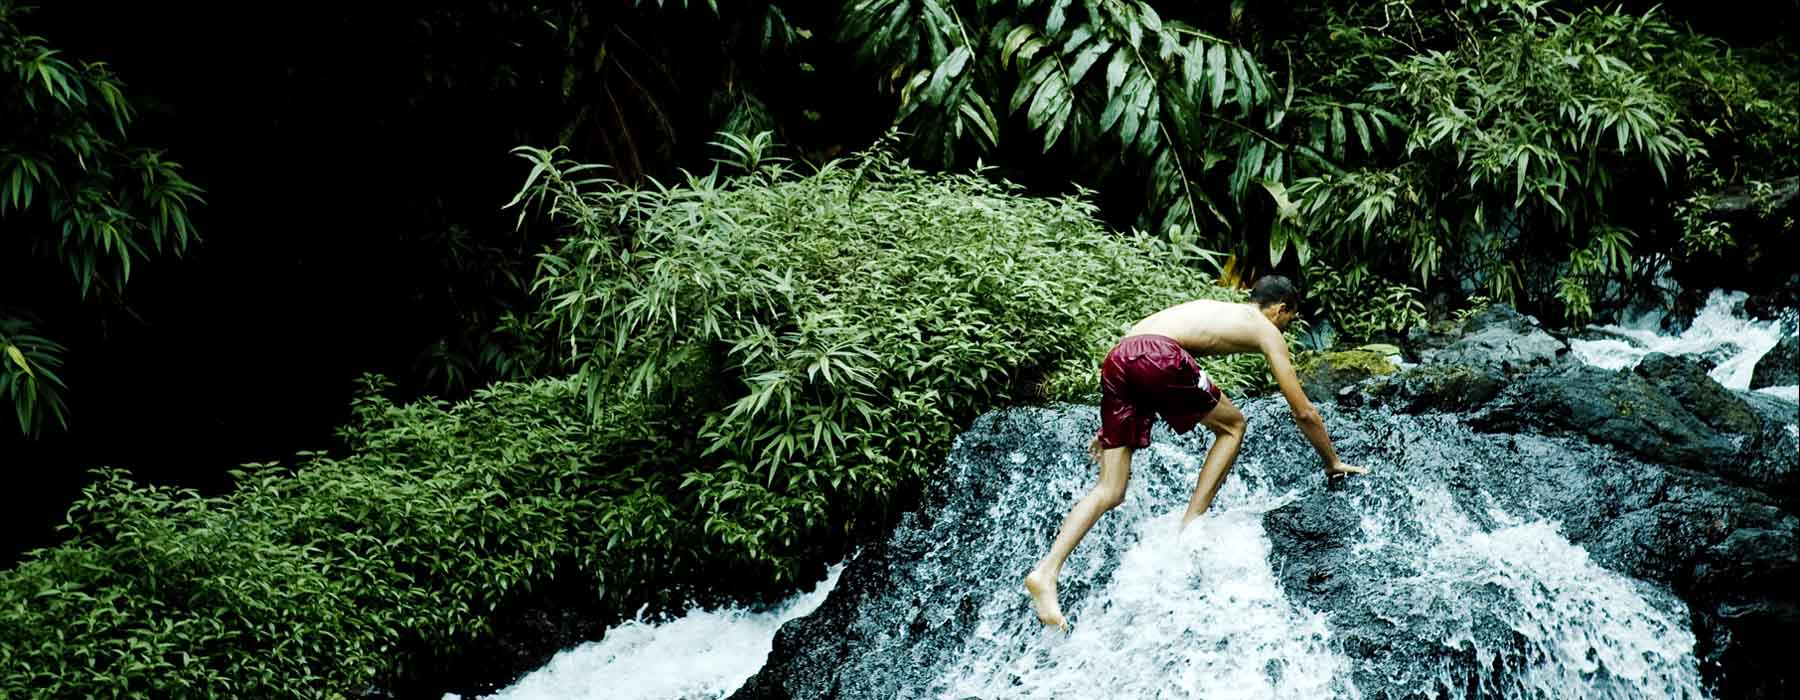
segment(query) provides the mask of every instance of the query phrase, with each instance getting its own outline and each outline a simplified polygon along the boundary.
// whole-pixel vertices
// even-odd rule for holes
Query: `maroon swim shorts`
[[[1149,445],[1153,420],[1158,413],[1177,433],[1187,433],[1223,399],[1221,391],[1200,368],[1191,355],[1171,337],[1145,334],[1127,337],[1110,351],[1101,365],[1101,414],[1100,445],[1107,449],[1124,446],[1140,449]]]

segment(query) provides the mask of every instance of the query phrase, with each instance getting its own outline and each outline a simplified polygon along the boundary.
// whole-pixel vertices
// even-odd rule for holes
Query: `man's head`
[[[1298,290],[1288,278],[1280,275],[1267,275],[1260,278],[1254,285],[1250,293],[1250,299],[1269,320],[1281,330],[1286,330],[1287,326],[1298,316],[1300,297]]]

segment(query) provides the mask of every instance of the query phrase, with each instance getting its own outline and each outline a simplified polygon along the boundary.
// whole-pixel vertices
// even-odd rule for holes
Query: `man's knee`
[[[1213,420],[1208,422],[1209,428],[1218,436],[1226,436],[1243,437],[1247,431],[1247,418],[1239,411],[1234,409],[1226,410],[1222,406],[1222,411],[1219,415],[1213,416]]]
[[[1106,511],[1116,507],[1122,503],[1125,497],[1126,491],[1123,486],[1102,485],[1095,488],[1095,492],[1100,506]]]

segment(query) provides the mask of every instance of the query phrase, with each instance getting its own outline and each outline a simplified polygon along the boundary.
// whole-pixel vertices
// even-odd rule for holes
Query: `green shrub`
[[[651,473],[658,462],[641,419],[618,406],[601,425],[586,420],[571,381],[496,385],[463,404],[419,403],[401,408],[370,392],[357,402],[358,422],[345,430],[357,452],[341,460],[310,453],[294,471],[269,464],[247,464],[233,493],[216,497],[132,483],[118,470],[104,470],[70,513],[71,541],[33,554],[0,578],[0,696],[11,698],[343,697],[408,666],[404,652],[424,644],[444,651],[486,628],[485,615],[507,597],[572,566],[609,586],[608,602],[640,597],[648,564],[675,573],[684,565],[681,520],[656,503],[672,486]],[[618,571],[633,572],[638,581],[618,581]]]
[[[68,428],[67,386],[58,374],[68,351],[46,331],[39,336],[37,314],[66,292],[48,283],[50,270],[66,269],[81,302],[122,299],[135,262],[140,265],[166,253],[178,256],[199,240],[189,209],[202,204],[202,190],[184,178],[179,163],[127,136],[137,112],[118,76],[104,63],[77,59],[53,47],[47,38],[29,33],[31,5],[0,1],[0,135],[0,218],[8,229],[0,241],[0,283],[17,274],[25,286],[0,285],[0,297],[19,296],[32,300],[25,308],[10,308],[19,299],[0,299],[0,399],[11,403],[22,435],[35,439],[51,423],[59,430]],[[56,328],[58,319],[49,317],[43,328]]]
[[[1117,236],[1095,221],[1093,205],[1076,196],[1036,200],[978,175],[929,175],[910,169],[881,149],[802,177],[767,162],[743,178],[693,177],[680,188],[632,189],[603,178],[574,179],[594,171],[539,149],[520,149],[535,167],[518,200],[542,207],[579,232],[545,259],[539,283],[557,333],[588,391],[616,385],[666,411],[680,430],[698,436],[700,453],[681,478],[710,534],[733,556],[784,569],[817,533],[857,526],[861,509],[879,505],[901,485],[924,476],[973,414],[999,404],[1038,397],[1073,398],[1093,390],[1099,358],[1133,321],[1168,305],[1197,297],[1231,298],[1171,247],[1147,236]],[[1241,359],[1212,366],[1222,384],[1237,388],[1261,374],[1252,361]],[[608,407],[595,400],[589,408],[603,416]]]
[[[1387,281],[1371,273],[1365,264],[1353,263],[1341,270],[1330,268],[1316,257],[1307,268],[1307,296],[1316,317],[1328,319],[1343,336],[1343,346],[1404,333],[1410,328],[1426,322],[1425,306],[1419,298],[1421,291],[1408,285]]]

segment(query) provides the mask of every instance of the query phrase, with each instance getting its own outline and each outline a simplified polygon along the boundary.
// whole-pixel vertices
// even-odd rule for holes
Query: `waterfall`
[[[1239,400],[1253,427],[1209,514],[1178,532],[1178,523],[1211,440],[1203,431],[1178,437],[1159,424],[1153,446],[1136,454],[1125,503],[1105,515],[1070,557],[1060,580],[1060,600],[1074,627],[1068,635],[1046,630],[1034,618],[1020,578],[1044,553],[1069,507],[1094,484],[1096,470],[1084,449],[1099,420],[1092,406],[1018,408],[986,414],[962,436],[928,491],[926,507],[903,518],[870,566],[875,582],[836,592],[841,564],[818,586],[769,611],[697,610],[664,622],[632,621],[608,630],[602,640],[571,649],[494,697],[680,699],[730,697],[765,663],[778,627],[795,624],[789,655],[829,660],[830,678],[782,680],[795,697],[900,698],[1703,698],[1691,612],[1666,586],[1609,569],[1583,546],[1609,525],[1610,512],[1588,512],[1596,496],[1567,493],[1583,487],[1610,499],[1641,465],[1616,451],[1563,438],[1475,434],[1455,415],[1395,415],[1373,408],[1320,407],[1342,454],[1375,470],[1336,493],[1322,493],[1317,458],[1299,437],[1280,398]],[[1595,327],[1596,338],[1571,343],[1577,360],[1609,369],[1633,366],[1650,352],[1703,355],[1721,385],[1745,390],[1755,363],[1780,339],[1781,324],[1743,319],[1743,295],[1715,292],[1688,331],[1663,337],[1643,323]],[[1327,520],[1344,545],[1324,554],[1271,523]],[[809,631],[805,617],[822,604],[847,606],[831,632]],[[1793,386],[1764,391],[1794,399]]]

